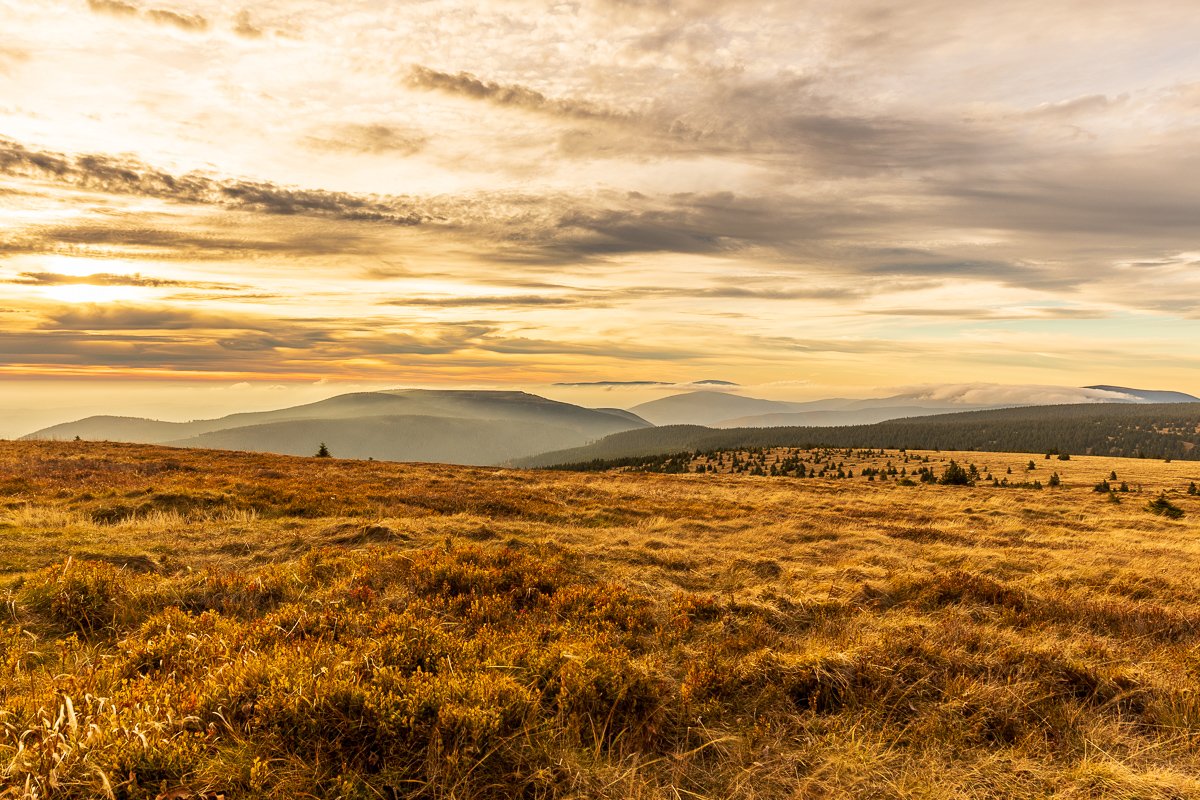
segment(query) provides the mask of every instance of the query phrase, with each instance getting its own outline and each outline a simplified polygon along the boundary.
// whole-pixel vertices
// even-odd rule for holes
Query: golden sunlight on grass
[[[979,453],[838,454],[855,478],[540,472],[298,458],[93,443],[4,443],[0,445],[0,582],[8,588],[0,636],[0,797],[656,798],[1200,798],[1200,497],[1187,493],[1200,464]],[[1059,474],[1061,486],[1039,490],[866,480],[862,468],[944,471],[950,459],[1017,483]],[[1184,514],[1177,520],[1148,510],[1160,495]],[[1116,471],[1116,493],[1094,490]]]

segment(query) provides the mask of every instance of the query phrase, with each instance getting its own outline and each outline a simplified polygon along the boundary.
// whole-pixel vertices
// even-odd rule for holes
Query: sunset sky
[[[1200,392],[1200,16],[1191,2],[1104,0],[694,2],[597,0],[552,3],[361,0],[0,0],[0,416],[0,436],[22,433],[78,408],[187,417],[310,400],[358,386],[512,386],[593,403],[602,398],[551,383],[734,380],[761,397],[865,396],[916,383],[971,382],[1126,385]],[[645,390],[608,398],[606,406],[650,399]]]

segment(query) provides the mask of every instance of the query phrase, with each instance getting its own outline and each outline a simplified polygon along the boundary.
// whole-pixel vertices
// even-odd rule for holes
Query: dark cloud
[[[137,369],[150,368],[181,370],[328,373],[347,360],[362,358],[400,365],[415,356],[449,356],[476,349],[497,334],[493,327],[477,324],[424,322],[406,328],[386,319],[283,319],[249,315],[228,315],[162,306],[82,304],[45,310],[39,327],[32,331],[0,331],[0,348],[11,365],[63,365]]]
[[[255,226],[255,238],[231,238],[226,232],[212,233],[203,230],[203,221],[158,214],[140,214],[130,221],[143,223],[144,227],[129,227],[121,219],[74,226],[49,226],[29,228],[0,238],[0,255],[23,253],[52,253],[97,259],[146,260],[224,260],[256,258],[266,255],[283,255],[299,258],[345,254],[370,254],[377,251],[380,243],[362,233],[347,229],[322,230],[311,224],[296,230],[282,230],[273,233],[261,225]]]
[[[1019,152],[1019,144],[998,129],[975,125],[957,117],[914,118],[905,116],[856,114],[838,110],[837,98],[822,93],[818,82],[808,75],[781,74],[770,79],[749,79],[736,70],[706,75],[703,87],[677,101],[663,97],[645,109],[616,110],[584,100],[550,97],[527,86],[489,81],[467,72],[451,73],[414,65],[405,80],[410,87],[550,116],[580,125],[559,133],[559,153],[569,157],[615,157],[633,154],[659,158],[683,153],[781,159],[806,173],[856,175],[903,170],[926,170],[960,166]]]
[[[207,30],[209,24],[207,19],[198,15],[189,15],[163,9],[147,9],[145,13],[146,18],[159,24],[174,26],[182,30],[190,32],[201,32]]]
[[[896,249],[879,251],[872,254],[867,250],[854,268],[855,272],[867,276],[900,276],[948,280],[970,278],[1009,285],[1058,289],[1068,292],[1077,282],[1077,277],[1071,274],[1003,260],[956,258],[948,255],[929,251]]]
[[[178,330],[219,329],[233,327],[232,320],[214,314],[178,308],[137,306],[118,304],[80,304],[60,308],[46,313],[42,327],[47,330],[97,331],[106,330]]]
[[[412,65],[406,79],[407,85],[413,88],[431,91],[437,91],[490,103],[494,105],[510,107],[532,112],[586,120],[619,121],[630,121],[634,119],[633,115],[607,109],[587,101],[551,98],[531,88],[516,84],[501,84],[481,79],[470,73],[464,72],[453,74],[432,69],[419,65]]]
[[[94,12],[116,16],[135,17],[141,13],[140,7],[120,0],[88,0],[88,7]]]
[[[862,288],[818,286],[796,286],[769,288],[757,288],[730,286],[726,287],[691,288],[651,287],[635,287],[621,292],[631,296],[659,296],[704,299],[727,299],[776,300],[780,301],[799,300],[844,300],[862,297],[867,291]]]
[[[1051,163],[1036,171],[1018,171],[988,180],[933,180],[928,189],[954,201],[953,218],[958,225],[1017,231],[1029,237],[1041,234],[1049,236],[1086,235],[1089,243],[1111,245],[1115,239],[1131,249],[1151,247],[1141,251],[1141,257],[1168,249],[1184,250],[1194,248],[1196,219],[1200,219],[1200,131],[1160,142],[1152,160],[1143,154],[1081,153],[1067,163]]]
[[[351,124],[343,125],[307,138],[306,142],[316,149],[360,153],[372,155],[392,154],[408,156],[420,152],[427,144],[429,137],[409,127],[381,124]]]
[[[689,286],[669,287],[638,286],[603,289],[556,286],[547,287],[567,293],[563,294],[458,296],[454,297],[406,297],[381,301],[381,305],[448,308],[494,307],[501,308],[539,308],[584,306],[590,308],[599,308],[648,298],[734,300],[746,299],[772,301],[809,300],[843,300],[863,297],[866,289],[816,285],[810,286],[779,286],[764,288],[736,287],[693,287]]]
[[[18,177],[49,179],[88,190],[112,193],[146,196],[187,203],[210,204],[280,215],[309,215],[344,220],[377,222],[400,225],[418,225],[423,219],[411,201],[395,197],[384,198],[318,190],[295,189],[270,183],[215,179],[195,172],[179,176],[154,169],[134,159],[97,155],[72,156],[28,149],[10,140],[0,139],[0,173]]]
[[[95,274],[83,276],[44,272],[21,272],[18,278],[7,281],[12,284],[46,286],[72,285],[111,286],[123,286],[157,288],[178,287],[211,290],[236,291],[245,288],[233,285],[196,282],[152,278],[140,275]]]
[[[537,246],[524,252],[516,241],[511,249],[495,257],[566,262],[629,254],[664,252],[704,255],[733,254],[756,248],[778,253],[837,236],[854,223],[854,215],[867,213],[867,203],[858,209],[848,209],[788,196],[743,197],[728,191],[708,194],[678,194],[657,198],[632,195],[590,205],[566,205],[535,239]]]
[[[248,254],[284,254],[296,256],[314,256],[361,251],[370,247],[363,236],[346,231],[322,232],[311,230],[285,233],[274,239],[263,238],[263,230],[256,231],[258,238],[231,238],[195,230],[174,230],[162,228],[133,228],[125,227],[81,226],[48,228],[40,232],[44,241],[72,245],[111,246],[175,251],[183,257],[195,258],[211,252],[219,256],[244,256]],[[122,252],[122,257],[128,257],[129,252]]]

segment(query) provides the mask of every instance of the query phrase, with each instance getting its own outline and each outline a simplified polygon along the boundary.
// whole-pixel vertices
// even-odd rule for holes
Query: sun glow
[[[41,293],[46,297],[56,301],[68,303],[104,303],[133,300],[145,297],[145,290],[139,287],[119,286],[98,286],[86,284],[70,284],[42,288]]]

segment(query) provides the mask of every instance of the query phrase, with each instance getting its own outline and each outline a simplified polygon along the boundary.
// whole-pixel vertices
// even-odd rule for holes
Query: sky
[[[947,383],[1115,384],[1200,392],[1200,17],[1190,2],[1087,0],[737,2],[733,0],[582,0],[578,2],[339,0],[0,0],[0,418],[0,437],[82,408],[183,418],[314,399],[354,387],[520,387],[567,399],[620,407],[694,380],[728,380],[764,397],[870,396],[902,385]],[[562,387],[554,384],[656,381],[658,388]]]

